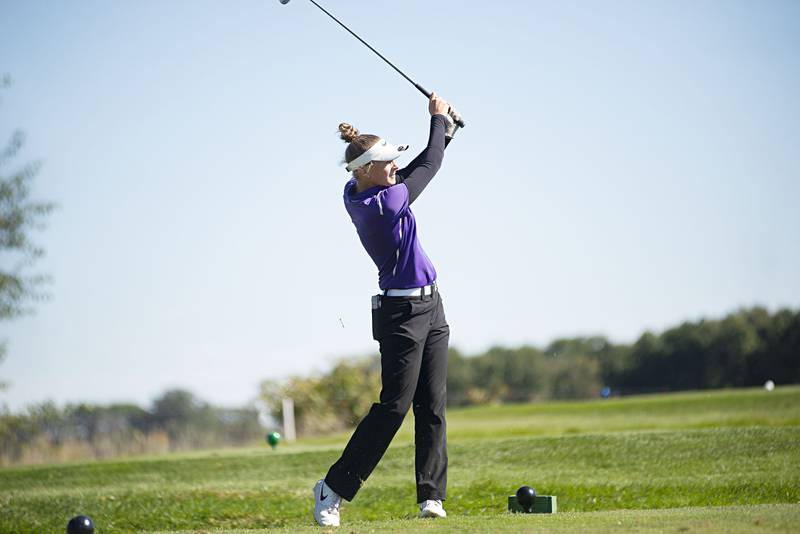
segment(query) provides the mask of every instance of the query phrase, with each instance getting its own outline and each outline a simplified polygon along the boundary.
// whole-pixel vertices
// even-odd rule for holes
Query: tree
[[[174,449],[182,447],[188,443],[192,443],[195,438],[197,430],[207,424],[210,406],[188,391],[180,389],[174,389],[166,392],[160,397],[153,401],[152,413],[155,421],[168,435],[170,442],[170,446]]]
[[[341,360],[334,367],[320,382],[321,389],[326,393],[327,403],[339,419],[347,426],[355,426],[364,417],[371,407],[372,403],[377,402],[381,386],[381,367],[379,358],[364,358],[355,360]]]
[[[6,348],[4,342],[0,342],[0,363],[3,363],[2,362],[5,357]],[[8,387],[8,385],[6,382],[0,381],[0,393]]]
[[[265,381],[261,384],[261,399],[276,421],[282,421],[282,398],[292,398],[294,405],[294,414],[297,433],[302,436],[313,435],[342,430],[356,425],[378,398],[381,384],[381,373],[380,360],[375,356],[351,360],[340,360],[328,374],[321,376],[301,377],[293,376],[283,382]]]
[[[0,154],[0,321],[10,319],[31,311],[27,306],[30,301],[41,300],[45,295],[39,290],[48,279],[45,275],[29,273],[35,261],[43,255],[43,250],[32,242],[30,236],[32,231],[42,229],[47,215],[54,209],[55,205],[47,202],[37,202],[29,199],[31,184],[41,165],[39,161],[29,162],[18,167],[7,175],[5,171],[24,144],[24,134],[20,131],[15,131],[4,150]],[[11,84],[9,75],[4,75],[0,81],[0,89],[8,88]],[[6,349],[4,340],[0,340],[0,361],[4,357]],[[0,383],[0,390],[6,387]]]
[[[447,390],[447,401],[449,406],[460,406],[469,404],[469,391],[474,381],[472,374],[472,367],[471,362],[460,353],[457,349],[450,347],[448,351]]]

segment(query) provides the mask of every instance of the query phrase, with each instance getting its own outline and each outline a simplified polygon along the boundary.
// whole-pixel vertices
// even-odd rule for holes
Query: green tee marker
[[[276,432],[272,432],[267,435],[267,441],[269,445],[270,445],[272,449],[275,449],[279,442],[281,438],[281,437],[280,433]]]
[[[557,496],[537,495],[533,499],[533,505],[530,513],[557,513]],[[508,498],[508,511],[514,513],[526,513],[523,508],[519,503],[516,495],[510,495]]]

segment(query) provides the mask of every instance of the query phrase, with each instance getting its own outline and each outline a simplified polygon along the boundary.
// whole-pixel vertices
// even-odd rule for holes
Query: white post
[[[282,401],[283,435],[287,442],[293,442],[296,440],[296,436],[294,412],[294,404],[292,399],[288,398],[284,398]]]

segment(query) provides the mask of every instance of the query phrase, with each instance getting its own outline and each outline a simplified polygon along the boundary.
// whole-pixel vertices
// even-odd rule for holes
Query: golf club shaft
[[[408,81],[424,95],[430,100],[432,94],[419,84],[415,82],[380,53],[360,37],[314,0],[308,0],[346,30],[383,60]],[[465,123],[461,118],[457,122],[460,127],[464,127]]]

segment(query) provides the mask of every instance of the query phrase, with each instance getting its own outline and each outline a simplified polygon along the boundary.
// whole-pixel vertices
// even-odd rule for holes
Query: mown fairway
[[[353,503],[345,503],[342,510],[344,532],[401,531],[557,532],[618,531],[686,532],[800,531],[800,387],[785,387],[774,391],[748,390],[662,395],[600,401],[474,408],[448,412],[450,464],[447,509],[450,517],[442,521],[416,520],[411,426],[406,424],[378,468]],[[126,460],[53,466],[6,468],[0,471],[0,533],[63,532],[68,518],[82,512],[95,518],[98,534],[114,532],[253,532],[271,528],[286,532],[313,531],[311,488],[340,453],[347,434],[280,447],[276,453],[264,447]],[[558,495],[558,515],[507,515],[505,498],[524,482],[534,486],[540,494]]]

